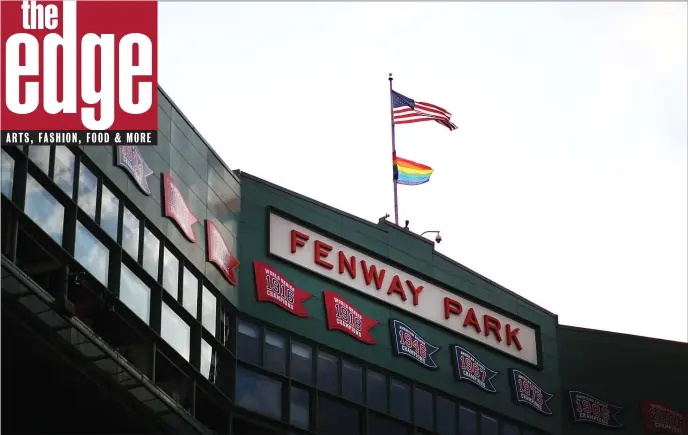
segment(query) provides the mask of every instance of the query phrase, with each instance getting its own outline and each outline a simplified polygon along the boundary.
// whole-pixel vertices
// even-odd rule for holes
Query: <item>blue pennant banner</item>
[[[553,398],[553,394],[547,392],[528,377],[521,371],[514,369],[510,369],[511,386],[514,400],[518,404],[525,404],[540,412],[545,415],[552,415],[552,411],[547,403]]]
[[[455,372],[456,376],[459,380],[466,380],[487,392],[496,393],[497,391],[491,380],[497,376],[499,372],[489,368],[474,355],[461,346],[454,345],[453,348]]]
[[[596,424],[607,427],[614,428],[624,427],[618,419],[619,415],[625,408],[611,405],[588,394],[574,390],[568,390],[571,409],[573,413],[574,423],[583,422]]]
[[[432,345],[420,336],[412,329],[402,322],[392,318],[391,323],[392,341],[394,344],[392,348],[395,356],[399,356],[403,355],[412,359],[416,362],[430,369],[436,369],[438,366],[432,358],[432,355],[438,351],[439,347]]]

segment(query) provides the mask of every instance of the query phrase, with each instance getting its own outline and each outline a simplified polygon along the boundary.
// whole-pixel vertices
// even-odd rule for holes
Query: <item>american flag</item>
[[[452,131],[459,128],[450,121],[451,115],[448,111],[438,106],[429,103],[421,102],[417,102],[395,91],[392,91],[393,119],[394,124],[403,124],[427,121],[434,121],[448,128]]]

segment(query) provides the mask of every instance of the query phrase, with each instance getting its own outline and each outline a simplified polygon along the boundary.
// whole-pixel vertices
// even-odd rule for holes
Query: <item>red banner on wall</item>
[[[361,313],[345,300],[335,293],[326,290],[323,293],[327,317],[328,329],[342,331],[363,342],[369,344],[377,344],[370,332],[373,327],[377,325],[379,321],[371,319]]]
[[[240,264],[238,260],[231,254],[221,234],[215,225],[211,220],[206,220],[206,231],[208,251],[208,261],[216,265],[221,271],[230,284],[238,286],[235,270]]]
[[[659,433],[677,435],[684,435],[688,434],[686,430],[686,415],[679,411],[673,409],[662,403],[647,401],[641,401],[641,409],[643,416],[646,431],[653,433]]]
[[[175,222],[184,235],[192,242],[196,242],[195,236],[192,226],[200,221],[193,213],[183,197],[176,183],[168,173],[163,173],[164,197],[164,214]]]
[[[309,317],[309,313],[304,309],[302,303],[313,295],[298,288],[285,279],[281,274],[271,267],[259,261],[254,261],[254,268],[256,283],[257,297],[260,302],[271,302],[299,317]]]

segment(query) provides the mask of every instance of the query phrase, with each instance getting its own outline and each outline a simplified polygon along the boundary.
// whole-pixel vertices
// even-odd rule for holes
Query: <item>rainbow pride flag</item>
[[[428,166],[405,159],[394,156],[393,161],[393,167],[394,179],[397,184],[408,185],[417,185],[425,183],[429,181],[430,177],[434,170]]]

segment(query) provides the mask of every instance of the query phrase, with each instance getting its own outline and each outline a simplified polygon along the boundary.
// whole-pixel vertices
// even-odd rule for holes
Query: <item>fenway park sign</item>
[[[535,329],[446,290],[361,252],[275,214],[271,213],[269,218],[270,232],[269,249],[271,254],[384,302],[519,359],[534,365],[538,364],[537,342]]]

